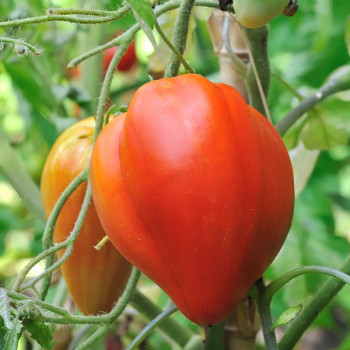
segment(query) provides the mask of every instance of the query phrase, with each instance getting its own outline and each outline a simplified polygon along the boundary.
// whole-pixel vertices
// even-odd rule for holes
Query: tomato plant
[[[81,231],[74,245],[73,252],[68,259],[62,266],[61,270],[73,299],[81,312],[86,315],[109,311],[123,290],[130,272],[131,267],[109,242],[98,251],[94,247],[105,235],[104,231],[97,216],[93,203],[91,203],[85,218]],[[57,139],[46,161],[41,180],[41,190],[43,205],[48,216],[61,193],[78,174],[88,165],[92,146],[95,121],[92,116],[71,126]],[[54,241],[58,243],[67,239],[73,228],[82,204],[87,184],[81,184],[64,205],[57,220],[54,232]],[[62,256],[63,252],[59,251],[58,256]]]
[[[300,2],[301,11],[293,18],[289,18],[298,8],[297,0],[181,0],[107,0],[102,4],[72,0],[68,9],[60,1],[52,1],[44,13],[47,1],[0,1],[0,25],[0,279],[0,348],[9,349],[39,348],[52,349],[55,339],[63,338],[60,330],[68,331],[63,348],[103,350],[107,346],[158,349],[250,349],[287,350],[304,348],[304,342],[316,349],[331,340],[333,348],[349,349],[349,302],[343,283],[350,284],[349,225],[349,145],[350,25],[348,1]],[[123,70],[120,59],[136,39],[141,64],[127,74],[115,74],[115,69]],[[58,135],[79,118],[96,114],[96,125],[92,119],[77,124],[61,136],[53,148],[43,174],[42,199],[38,186],[43,164]],[[71,309],[62,273],[52,274],[61,266],[71,293],[84,316]],[[89,162],[93,141],[97,141],[90,169],[94,200],[90,205]],[[113,47],[108,68],[103,72],[103,55],[105,47]],[[111,241],[99,251],[92,248],[107,232]],[[207,332],[207,343],[203,346],[198,325],[213,325]],[[109,114],[128,111],[104,126],[106,109]],[[290,162],[280,137],[285,143],[292,161],[295,182],[294,195]],[[141,269],[150,279],[134,267],[125,285],[131,264],[126,259]],[[296,196],[292,228],[287,236]],[[75,103],[85,109],[74,115]],[[178,313],[171,317],[179,308],[190,320]],[[271,265],[273,260],[286,237],[286,242]],[[77,83],[67,84],[69,79],[80,79]],[[116,254],[113,243],[125,257]],[[264,338],[255,337],[261,328]],[[119,267],[126,276],[116,274]],[[73,69],[67,75],[66,64]],[[312,335],[316,329],[318,344]]]
[[[109,123],[99,136],[92,155],[91,174],[93,196],[100,219],[110,239],[125,257],[163,288],[183,313],[192,321],[201,325],[211,325],[223,321],[233,310],[275,257],[285,239],[291,223],[294,199],[293,178],[291,164],[283,142],[269,122],[253,108],[249,107],[237,91],[228,85],[212,83],[200,76],[190,74],[175,78],[163,79],[146,84],[137,91],[126,114]]]

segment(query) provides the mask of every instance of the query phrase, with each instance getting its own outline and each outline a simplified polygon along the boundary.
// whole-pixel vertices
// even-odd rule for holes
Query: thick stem
[[[271,350],[278,350],[277,342],[274,331],[272,329],[272,319],[271,315],[270,304],[265,302],[263,298],[265,286],[263,281],[261,277],[256,283],[257,292],[257,296],[256,300],[260,317],[265,343],[266,349]]]
[[[194,0],[183,0],[181,3],[175,24],[174,31],[174,37],[173,42],[174,46],[182,56],[185,50],[191,12],[194,4]],[[170,63],[167,68],[165,75],[167,77],[172,77],[177,75],[179,70],[180,65],[180,61],[175,53],[172,53],[170,59]]]
[[[270,66],[269,64],[267,46],[268,30],[266,26],[256,29],[245,29],[245,33],[249,41],[252,54],[252,59],[249,65],[246,80],[249,97],[249,102],[253,107],[266,116],[270,115],[266,104],[270,81]]]
[[[314,296],[312,300],[305,306],[297,318],[292,322],[290,327],[285,334],[279,343],[279,350],[289,350],[293,349],[300,338],[308,327],[315,319],[318,315],[328,304],[333,298],[342,288],[344,286],[344,282],[336,278],[330,278],[323,285]],[[350,256],[348,256],[342,265],[339,270],[347,274],[350,274]]]

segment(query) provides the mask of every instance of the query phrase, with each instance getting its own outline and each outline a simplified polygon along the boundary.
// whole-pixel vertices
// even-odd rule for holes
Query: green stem
[[[130,7],[127,5],[122,7],[116,11],[99,11],[93,14],[88,10],[80,10],[82,15],[92,15],[96,16],[92,18],[84,17],[73,17],[69,15],[56,15],[56,9],[49,10],[49,14],[44,16],[33,17],[0,22],[0,28],[12,27],[16,27],[29,24],[36,24],[43,23],[51,21],[64,21],[73,23],[84,24],[91,24],[106,23],[117,20],[123,16],[130,11]],[[172,0],[158,7],[165,12],[179,7],[181,0]],[[213,8],[218,8],[218,4],[217,1],[211,0],[197,0],[195,5]],[[78,14],[79,9],[67,9],[67,14],[71,10],[71,14]],[[63,13],[65,9],[59,9],[62,11],[57,11]]]
[[[261,113],[268,117],[269,117],[268,107],[266,101],[267,99],[270,81],[270,68],[268,56],[267,46],[268,30],[266,26],[256,29],[245,29],[244,33],[245,33],[250,43],[251,55],[252,55],[250,65],[249,63],[246,79],[247,88],[249,96],[249,104],[251,105]]]
[[[280,277],[276,279],[271,283],[267,286],[264,292],[264,299],[265,303],[270,303],[274,294],[281,288],[293,279],[307,273],[319,273],[328,275],[337,278],[341,281],[345,283],[350,284],[350,276],[345,273],[332,268],[321,266],[313,265],[305,266],[299,267],[291,271],[286,273]]]
[[[271,315],[270,304],[264,301],[263,297],[265,290],[265,286],[263,281],[261,277],[256,283],[256,288],[257,294],[256,301],[261,321],[262,329],[264,337],[266,349],[271,350],[278,350],[277,342],[274,331],[272,331],[272,319]]]
[[[99,16],[93,17],[75,17],[68,15],[47,15],[35,17],[20,19],[9,21],[0,22],[0,28],[3,28],[21,26],[31,24],[37,24],[47,22],[57,21],[61,21],[80,24],[95,24],[106,23],[114,21],[120,18],[130,11],[130,8],[122,7],[120,10],[113,12],[112,11],[110,16],[98,17]]]
[[[310,109],[316,105],[329,96],[340,91],[347,90],[350,88],[343,84],[333,84],[326,84],[322,87],[315,93],[309,97],[305,99],[295,108],[290,112],[280,121],[274,126],[282,137],[290,127]]]
[[[38,263],[49,255],[52,254],[56,253],[58,251],[67,247],[69,243],[68,240],[67,240],[63,242],[55,245],[48,249],[42,252],[29,261],[27,265],[22,269],[17,277],[13,290],[16,291],[14,292],[18,291],[25,278],[25,277],[32,268]]]
[[[40,51],[39,51],[32,45],[23,40],[19,39],[12,38],[6,37],[0,37],[0,42],[8,43],[12,45],[21,45],[25,47],[35,55],[40,55]]]
[[[113,15],[122,16],[132,9],[131,8],[130,5],[126,5],[116,11],[98,10],[94,9],[90,9],[68,8],[52,8],[47,10],[47,14],[50,15],[75,15],[98,16],[109,16]]]
[[[279,343],[279,350],[289,350],[293,349],[300,338],[308,327],[339,291],[341,290],[345,283],[341,279],[329,278],[316,293],[313,298],[303,309],[296,319],[291,323],[290,327],[285,334]],[[350,274],[350,256],[348,256],[343,263],[339,270],[346,274]]]
[[[174,41],[174,46],[181,56],[183,55],[185,50],[188,32],[189,26],[189,22],[192,9],[194,5],[194,0],[183,0],[181,3],[178,14],[176,20],[174,30],[174,36],[173,43]],[[165,73],[165,77],[172,77],[177,75],[179,70],[180,65],[180,61],[176,54],[173,52],[170,58],[170,62]]]
[[[86,316],[74,315],[70,313],[65,309],[61,308],[40,300],[28,297],[18,293],[12,292],[7,292],[8,296],[12,299],[27,303],[29,302],[62,317],[54,317],[43,314],[42,313],[41,318],[44,322],[58,324],[110,324],[123,312],[130,299],[138,281],[140,273],[135,267],[133,269],[125,289],[122,295],[114,307],[108,314],[93,316]]]
[[[44,231],[43,235],[42,240],[43,249],[45,250],[51,247],[53,243],[53,234],[56,222],[59,214],[63,206],[70,196],[79,185],[83,182],[87,180],[88,176],[88,168],[87,168],[73,180],[62,193],[57,201],[48,218]],[[41,288],[40,299],[45,300],[51,279],[51,273],[44,278]],[[45,268],[47,269],[53,264],[55,255],[51,254],[46,257]]]
[[[163,331],[171,338],[176,342],[182,347],[190,340],[193,335],[188,329],[184,327],[174,320],[170,319],[166,319],[159,327]],[[144,295],[137,290],[135,290],[130,302],[133,307],[148,319],[153,319],[162,312],[162,309],[157,306]]]
[[[63,317],[67,317],[70,318],[71,314],[65,309],[43,301],[33,298],[24,295],[16,292],[8,291],[7,290],[7,295],[13,300],[18,303],[31,303],[55,314]]]
[[[96,124],[95,128],[94,141],[95,141],[103,126],[105,108],[107,100],[109,95],[112,79],[117,66],[120,60],[125,53],[131,42],[134,34],[132,33],[127,41],[127,39],[119,46],[112,59],[108,68],[102,85],[101,92],[99,98],[96,115]]]
[[[35,183],[24,169],[20,160],[8,141],[6,136],[0,128],[0,171],[22,199],[24,204],[28,210],[35,214],[43,223],[46,219],[42,204],[40,191]]]
[[[177,311],[178,311],[177,306],[173,305],[171,306],[161,313],[150,322],[147,325],[134,339],[129,346],[128,346],[126,350],[131,350],[136,349],[139,344],[148,336],[149,336],[153,329],[160,325],[165,319]]]
[[[67,242],[67,247],[63,255],[53,264],[42,273],[37,276],[30,281],[26,285],[25,283],[21,290],[32,287],[40,280],[46,276],[51,274],[55,270],[57,269],[68,259],[72,252],[74,243],[76,240],[83,224],[87,211],[90,205],[91,199],[91,191],[90,182],[88,181],[87,187],[85,195],[80,212],[73,228],[68,239],[64,242]]]
[[[155,20],[155,26],[158,32],[163,40],[170,49],[171,49],[173,53],[178,59],[182,64],[187,71],[191,73],[195,73],[195,70],[193,69],[182,55],[171,42],[167,37],[161,28],[157,20]]]
[[[107,326],[102,326],[98,327],[96,331],[83,342],[74,349],[76,350],[85,350],[89,348],[93,343],[102,337],[108,332],[109,326],[110,325],[105,325]]]
[[[87,333],[89,333],[93,325],[89,324],[82,326],[77,332],[75,336],[70,343],[67,350],[76,350],[77,344],[82,340]]]

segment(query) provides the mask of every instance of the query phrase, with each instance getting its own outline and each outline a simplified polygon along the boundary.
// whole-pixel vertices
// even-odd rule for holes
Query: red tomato
[[[232,312],[254,283],[271,263],[282,246],[290,227],[294,203],[294,189],[291,163],[282,140],[269,122],[255,110],[249,107],[237,91],[229,85],[212,83],[199,75],[188,74],[173,78],[163,79],[147,83],[136,92],[125,115],[116,118],[105,127],[98,138],[92,154],[90,169],[94,202],[104,228],[113,243],[125,257],[161,287],[188,318],[199,325],[208,325],[220,323]]]
[[[132,66],[136,63],[137,59],[135,49],[135,42],[131,42],[131,43],[123,56],[118,64],[117,69],[120,71],[124,72],[130,70]],[[107,70],[115,52],[116,52],[118,48],[119,47],[115,46],[104,51],[103,62],[103,72],[105,73]]]
[[[99,220],[93,203],[91,203],[81,230],[75,244],[71,255],[61,268],[63,276],[74,301],[79,309],[86,315],[109,311],[122,293],[131,270],[131,266],[117,251],[109,241],[101,250],[97,251],[94,247],[105,235],[104,231]],[[48,215],[62,192],[67,186],[88,164],[92,147],[95,121],[92,117],[75,124],[64,132],[56,141],[46,161],[41,180],[41,191],[44,208]],[[61,242],[68,237],[73,228],[82,204],[86,189],[86,182],[77,188],[62,208],[57,221],[54,232],[54,239],[56,243]],[[58,256],[62,256],[63,251],[59,251]]]

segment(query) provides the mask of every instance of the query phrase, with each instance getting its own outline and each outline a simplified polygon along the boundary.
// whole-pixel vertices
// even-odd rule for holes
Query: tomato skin
[[[117,69],[122,72],[125,72],[131,69],[135,64],[137,60],[135,48],[135,42],[131,42],[128,48],[125,53],[122,57],[117,66]],[[104,74],[106,72],[113,57],[118,48],[119,47],[115,46],[104,51],[103,60],[103,70]]]
[[[61,267],[62,273],[72,297],[80,311],[86,315],[109,311],[117,300],[124,288],[131,270],[130,264],[120,255],[110,241],[98,252],[94,247],[105,235],[104,231],[99,220],[93,202],[89,207],[82,227],[78,237],[74,244],[73,251],[69,258]],[[55,143],[49,154],[44,167],[41,180],[41,191],[44,208],[47,215],[49,215],[61,193],[68,185],[88,164],[92,148],[95,120],[91,117],[75,124],[62,133]],[[64,205],[59,215],[54,232],[54,243],[63,242],[69,235],[73,228],[81,207],[86,192],[86,183],[82,183],[73,193]],[[57,253],[60,258],[63,254],[63,249]]]
[[[228,85],[212,83],[198,75],[189,74],[177,77],[158,80],[146,84],[137,91],[130,104],[128,112],[112,121],[103,129],[97,140],[91,158],[90,173],[93,195],[97,211],[107,234],[124,257],[141,270],[165,291],[186,317],[200,325],[212,325],[223,321],[234,309],[273,260],[281,247],[290,227],[294,203],[294,188],[291,164],[283,142],[275,130],[263,116],[247,105],[237,91]]]

